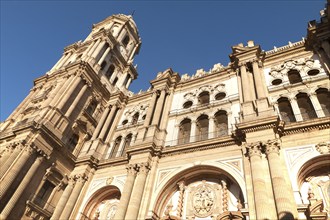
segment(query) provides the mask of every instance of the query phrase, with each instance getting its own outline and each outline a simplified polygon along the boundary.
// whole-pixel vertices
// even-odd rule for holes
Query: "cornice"
[[[329,129],[330,127],[330,117],[328,116],[329,117],[317,118],[316,118],[312,120],[297,122],[291,123],[287,125],[284,126],[283,136],[287,136],[293,134],[309,132],[315,130],[320,130]]]
[[[273,116],[258,118],[255,120],[248,121],[239,123],[237,124],[237,128],[245,133],[249,133],[263,130],[272,129],[276,127],[278,123],[278,116],[276,115],[277,116]]]
[[[234,138],[228,135],[224,137],[205,140],[206,141],[200,141],[174,146],[169,146],[165,147],[161,153],[161,157],[164,157],[176,155],[187,153],[197,152],[198,151],[202,151],[210,149],[219,148],[230,146],[237,146],[236,142]]]

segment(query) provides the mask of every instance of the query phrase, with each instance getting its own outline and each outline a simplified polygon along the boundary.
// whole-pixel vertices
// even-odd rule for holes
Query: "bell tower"
[[[136,25],[131,16],[119,14],[111,16],[93,26],[91,32],[84,41],[79,41],[64,48],[64,53],[57,63],[43,76],[36,79],[33,87],[26,98],[4,122],[0,124],[0,142],[1,146],[0,157],[1,168],[0,173],[0,200],[4,202],[0,203],[0,219],[19,219],[25,211],[16,207],[24,207],[32,213],[37,211],[35,198],[41,195],[41,190],[50,190],[56,198],[61,195],[66,185],[80,177],[81,181],[85,180],[93,168],[91,164],[85,168],[84,172],[70,176],[75,167],[76,161],[83,149],[84,144],[94,137],[105,136],[109,133],[108,128],[111,124],[105,124],[105,119],[116,117],[117,107],[122,106],[130,93],[128,89],[131,82],[138,77],[137,71],[133,64],[134,57],[139,51],[141,42]],[[47,212],[39,214],[48,219],[67,219],[73,207],[66,207],[62,214],[63,207],[55,210],[52,216],[47,216]],[[29,182],[33,176],[33,185]],[[60,208],[62,204],[57,204]]]
[[[141,42],[136,25],[131,16],[121,14],[117,15],[113,15],[98,23],[93,25],[92,31],[86,39],[78,42],[65,48],[63,56],[61,58],[54,66],[48,74],[52,74],[58,70],[64,68],[77,61],[83,61],[89,63],[90,65],[101,79],[102,83],[106,85],[109,91],[112,91],[118,89],[121,91],[127,90],[130,84],[137,76],[137,72],[133,64],[134,57],[139,51]]]

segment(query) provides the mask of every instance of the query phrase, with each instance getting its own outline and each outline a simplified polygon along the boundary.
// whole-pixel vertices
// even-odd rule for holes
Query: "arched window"
[[[132,134],[128,134],[125,139],[124,142],[123,148],[121,150],[120,156],[123,156],[125,154],[126,150],[131,144],[132,138]]]
[[[116,77],[113,82],[113,84],[114,86],[117,82],[118,81],[118,77]]]
[[[132,120],[132,125],[133,125],[137,124],[139,116],[139,113],[137,112],[133,115]]]
[[[196,124],[196,140],[204,140],[208,139],[208,131],[209,123],[208,116],[206,115],[202,115],[197,119]]]
[[[198,100],[201,105],[204,105],[209,104],[210,99],[209,92],[205,91],[201,93],[200,93],[198,97]]]
[[[298,71],[296,70],[292,70],[288,71],[288,77],[290,84],[294,84],[297,83],[302,82],[302,79]]]
[[[125,48],[126,48],[130,40],[129,36],[127,35],[126,35],[122,42]]]
[[[300,110],[301,115],[303,119],[303,120],[307,120],[312,119],[317,117],[316,114],[316,113],[310,100],[307,94],[305,93],[300,93],[295,97],[297,98],[297,102]]]
[[[178,143],[179,144],[189,143],[190,139],[191,127],[191,120],[189,119],[184,119],[180,124],[179,128]]]
[[[107,78],[110,79],[115,70],[115,67],[112,63],[108,68],[105,75],[106,75]]]
[[[317,97],[321,106],[322,109],[325,115],[326,116],[330,116],[330,93],[327,89],[321,88],[316,91]]]
[[[288,99],[283,97],[277,100],[278,104],[279,112],[280,110],[281,119],[286,122],[294,122],[296,121],[294,115],[291,105]]]
[[[104,61],[101,63],[101,69],[102,71],[105,67],[107,63],[108,62]]]
[[[118,136],[120,137],[117,137],[113,145],[112,157],[116,157],[117,154],[119,150],[120,145],[122,138],[122,136]]]
[[[221,92],[215,95],[215,97],[216,100],[221,100],[225,98],[226,96],[227,95],[223,92]]]
[[[70,138],[68,142],[68,149],[72,152],[75,148],[77,145],[79,140],[79,136],[77,134],[73,134]]]
[[[96,101],[92,101],[89,105],[86,110],[87,113],[92,116],[96,109],[97,105]]]
[[[220,137],[228,135],[228,121],[227,112],[222,110],[220,110],[214,115],[215,117],[216,137]]]
[[[193,104],[193,102],[191,101],[187,101],[183,104],[183,108],[188,109],[186,108],[190,108]]]

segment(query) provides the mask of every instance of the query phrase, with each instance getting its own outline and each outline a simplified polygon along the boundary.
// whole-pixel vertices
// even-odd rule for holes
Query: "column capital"
[[[273,140],[269,140],[264,144],[265,148],[265,152],[267,156],[268,155],[272,153],[280,154],[279,153],[281,143],[279,139],[275,139]]]
[[[246,145],[247,153],[247,154],[249,157],[250,158],[254,156],[258,156],[261,157],[261,155],[262,147],[261,142],[257,142],[253,143],[245,144]]]
[[[74,177],[74,180],[77,182],[82,182],[83,183],[88,180],[88,178],[86,174],[84,173],[80,174],[76,174]]]
[[[136,165],[134,164],[128,164],[126,167],[128,175],[136,175],[137,171],[136,169]]]
[[[146,163],[142,162],[144,163],[139,163],[138,162],[137,167],[139,171],[139,175],[140,173],[144,174],[147,174],[149,171],[151,167],[147,161]]]

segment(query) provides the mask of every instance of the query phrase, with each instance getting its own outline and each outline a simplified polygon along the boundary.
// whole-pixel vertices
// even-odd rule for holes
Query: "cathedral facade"
[[[150,89],[134,94],[128,90],[129,86],[139,74],[133,64],[134,56],[139,52],[141,41],[137,27],[132,17],[120,14],[111,16],[96,24],[87,38],[66,47],[60,60],[43,76],[34,80],[34,85],[27,97],[1,125],[0,144],[0,219],[17,219],[56,220],[60,219],[99,220],[122,219],[157,220],[202,219],[206,220],[253,219],[327,219],[330,215],[330,86],[330,32],[328,3],[319,20],[309,22],[306,37],[299,41],[266,52],[252,41],[232,46],[229,65],[216,64],[208,71],[201,69],[192,75],[179,75],[170,68],[158,73],[150,83]]]

